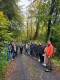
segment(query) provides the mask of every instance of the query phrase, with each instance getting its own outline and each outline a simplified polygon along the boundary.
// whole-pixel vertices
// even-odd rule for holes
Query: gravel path
[[[39,63],[37,59],[33,59],[33,58],[23,54],[24,55],[18,55],[18,58],[17,56],[15,60],[10,62],[7,68],[6,75],[5,76],[5,80],[60,80],[60,73],[58,73],[58,72],[54,70],[51,72],[45,72],[45,67],[42,66],[41,63]]]

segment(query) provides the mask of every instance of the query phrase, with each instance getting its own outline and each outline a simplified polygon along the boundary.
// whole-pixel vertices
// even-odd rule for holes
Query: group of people
[[[18,47],[16,43],[14,41],[11,45],[10,41],[8,41],[7,50],[8,48],[7,53],[7,61],[10,61],[10,56],[12,60],[15,59],[15,58],[18,54]]]
[[[21,44],[19,46],[15,43],[17,42],[12,42],[12,43],[11,45],[10,41],[8,41],[7,48],[7,61],[14,60],[15,58],[16,56],[17,58],[18,52],[18,47],[20,50],[19,49],[20,53],[21,55],[23,51],[23,43],[21,41]]]
[[[29,43],[23,44],[22,41],[19,47],[20,49],[20,54],[25,53],[23,54],[28,54],[28,55],[33,57],[39,60],[39,62],[42,62],[42,65],[45,66],[46,66],[46,70],[44,71],[48,72],[52,70],[52,64],[51,60],[53,55],[53,44],[52,46],[51,41],[47,41],[47,45],[46,48],[44,43],[43,45],[40,41],[38,45],[35,41],[35,43],[31,42],[33,43]],[[8,42],[7,49],[8,47],[7,58],[8,62],[10,59],[10,54],[11,56],[12,61],[14,58],[15,60],[15,58],[18,54],[18,47],[16,43],[14,41],[11,45],[10,42]],[[24,52],[23,53],[23,51],[24,51]]]
[[[30,56],[35,57],[40,61],[38,62],[42,62],[42,65],[47,67],[48,68],[44,71],[48,72],[52,70],[52,64],[51,60],[53,55],[53,44],[52,46],[51,41],[47,41],[47,46],[46,48],[44,43],[43,45],[40,41],[39,44],[39,46],[35,41],[35,43],[34,45],[32,41],[32,43],[27,43],[24,45],[25,53],[26,55],[26,53]]]

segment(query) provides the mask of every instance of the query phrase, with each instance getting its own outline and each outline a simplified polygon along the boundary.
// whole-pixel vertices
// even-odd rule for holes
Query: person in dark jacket
[[[17,53],[16,43],[14,43],[12,47],[13,51],[13,57],[15,60],[15,57]]]
[[[18,47],[16,43],[16,57],[18,54]]]
[[[21,41],[20,48],[20,54],[22,54],[23,48],[23,43]]]
[[[31,50],[30,54],[31,56],[35,56],[33,55],[34,47],[33,41],[30,46],[30,52]]]
[[[24,46],[25,53],[25,55],[27,51],[26,46],[26,42]]]
[[[37,48],[38,53],[40,58],[40,62],[44,62],[42,60],[42,43],[39,42],[39,44]]]
[[[42,62],[44,62],[44,52],[45,46],[46,45],[42,44]]]
[[[38,56],[37,51],[37,43],[35,41],[34,48],[34,55],[37,59]]]
[[[12,44],[11,56],[12,61],[13,59],[13,49],[14,41]]]

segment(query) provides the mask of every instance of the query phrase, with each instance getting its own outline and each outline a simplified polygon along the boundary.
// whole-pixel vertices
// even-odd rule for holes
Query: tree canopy
[[[3,26],[1,27],[0,28],[1,31],[0,34],[1,32],[0,37],[1,35],[0,40],[0,42],[3,43],[5,41],[12,40],[10,41],[15,41],[19,43],[23,40],[26,40],[24,41],[28,40],[39,41],[43,43],[44,43],[48,42],[46,41],[50,39],[52,42],[55,48],[56,47],[59,53],[60,49],[59,50],[60,44],[60,36],[59,38],[60,34],[60,0],[33,0],[33,2],[28,6],[26,10],[26,14],[25,15],[22,13],[22,9],[21,8],[18,4],[19,0],[0,0],[0,13],[3,15],[0,15],[1,19],[0,20],[0,26]]]
[[[13,42],[14,41],[18,43],[22,42],[21,41],[20,38],[22,34],[23,30],[24,31],[23,27],[24,27],[23,19],[24,21],[24,16],[21,10],[21,8],[18,4],[18,1],[20,0],[12,0],[14,1],[10,0],[0,0],[0,48],[2,43],[3,46],[4,42],[9,41]]]
[[[59,50],[60,44],[59,46],[60,42],[60,36],[59,38],[60,34],[60,13],[59,15],[60,11],[59,8],[60,10],[60,4],[59,6],[60,2],[59,0],[33,0],[33,2],[29,5],[27,10],[28,12],[28,18],[27,16],[28,20],[28,31],[29,35],[28,35],[30,40],[31,38],[30,38],[32,36],[32,40],[37,40],[43,43],[46,43],[48,41],[46,40],[51,40],[54,46],[55,47],[56,47],[59,52],[58,53],[60,52],[60,48]],[[32,27],[32,33],[31,30],[31,29]],[[33,34],[30,36],[31,33]]]

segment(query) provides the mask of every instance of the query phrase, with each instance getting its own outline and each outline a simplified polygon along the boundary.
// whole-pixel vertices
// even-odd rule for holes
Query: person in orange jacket
[[[49,72],[51,69],[52,71],[52,64],[51,60],[53,55],[53,44],[52,46],[51,41],[47,41],[47,43],[46,54],[48,59],[47,64],[47,69],[44,71]]]

